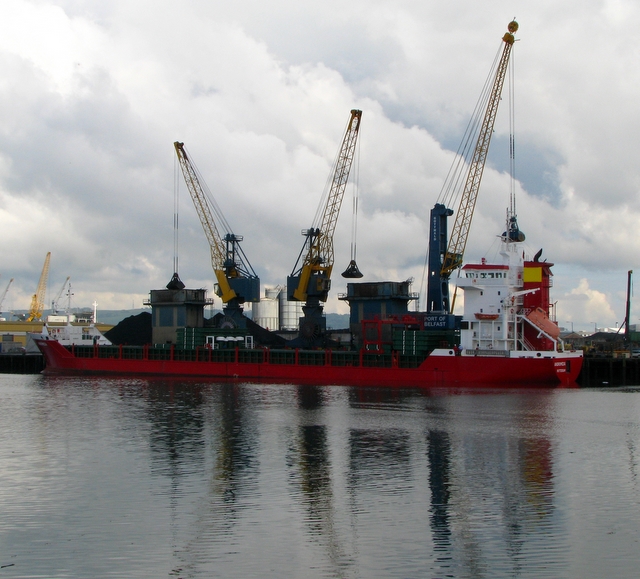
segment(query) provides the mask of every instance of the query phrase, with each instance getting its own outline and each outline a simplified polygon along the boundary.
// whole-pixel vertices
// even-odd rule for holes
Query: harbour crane
[[[9,288],[14,280],[14,278],[11,278],[2,294],[0,296],[0,314],[2,311],[2,306],[5,298],[9,289]]]
[[[57,314],[59,310],[58,309],[58,304],[61,297],[67,285],[70,280],[70,276],[67,276],[67,277],[61,288],[59,292],[52,302],[52,313]],[[69,290],[71,289],[69,284]]]
[[[242,305],[246,302],[258,302],[260,298],[260,281],[241,248],[242,236],[234,234],[208,189],[205,183],[181,142],[175,142],[174,146],[185,181],[210,247],[212,267],[217,281],[215,292],[222,300],[225,319],[222,323],[227,327],[246,327],[246,320],[242,314],[243,310]],[[224,229],[225,233],[221,235],[219,228]]]
[[[455,298],[450,303],[449,292],[449,280],[452,272],[461,267],[490,143],[511,51],[515,40],[514,35],[518,28],[518,23],[514,20],[508,24],[508,30],[503,37],[503,48],[486,102],[483,119],[479,127],[477,139],[466,177],[450,238],[447,244],[447,220],[454,212],[443,203],[436,203],[430,214],[430,230],[428,267],[427,312],[436,313],[453,313]],[[452,171],[443,189],[453,190],[459,182],[460,173]],[[523,238],[523,234],[517,229],[515,214],[510,216],[509,237]],[[469,130],[473,131],[478,125],[472,122]],[[454,165],[460,160],[458,156]]]
[[[322,200],[315,220],[311,228],[301,231],[306,238],[291,275],[287,279],[287,300],[305,302],[302,308],[304,315],[300,320],[300,338],[305,345],[320,345],[325,342],[326,320],[323,315],[323,302],[327,301],[331,283],[331,277],[334,261],[334,251],[333,238],[343,198],[354,156],[363,111],[353,109],[351,112],[343,139],[332,173],[332,179],[324,206]],[[348,277],[363,277],[353,259],[343,276]]]
[[[37,288],[36,292],[32,297],[29,314],[26,320],[28,322],[41,320],[44,311],[45,303],[45,296],[48,277],[51,252],[46,253],[45,260]]]

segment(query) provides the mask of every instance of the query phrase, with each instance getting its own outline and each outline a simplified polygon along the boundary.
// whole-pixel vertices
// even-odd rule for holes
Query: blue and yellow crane
[[[184,143],[175,142],[174,146],[185,181],[210,247],[211,263],[216,279],[215,293],[222,299],[225,319],[222,323],[228,327],[245,327],[242,304],[246,302],[258,302],[260,298],[260,280],[245,255],[240,245],[243,237],[233,233],[230,227],[206,186],[205,182],[184,148]],[[219,228],[225,229],[222,235]]]
[[[304,316],[300,320],[300,339],[305,346],[321,345],[325,342],[326,321],[323,315],[323,303],[327,301],[331,285],[331,275],[334,263],[334,251],[333,238],[345,190],[354,158],[361,121],[362,111],[354,109],[350,111],[350,116],[340,149],[332,171],[332,179],[326,201],[322,204],[312,227],[301,232],[306,238],[291,275],[287,279],[287,300],[304,302],[303,309]],[[349,277],[362,277],[354,261],[342,276]]]

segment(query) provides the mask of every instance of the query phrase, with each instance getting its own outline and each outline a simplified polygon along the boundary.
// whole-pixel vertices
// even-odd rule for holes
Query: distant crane
[[[9,288],[14,280],[14,278],[11,278],[2,294],[0,296],[0,312],[2,312],[2,306],[5,298],[9,289]]]
[[[51,252],[46,253],[45,260],[36,292],[32,297],[29,314],[26,320],[28,322],[41,320],[44,311],[45,303],[45,296],[48,277]]]
[[[508,24],[508,30],[503,37],[503,48],[486,104],[483,120],[480,126],[475,146],[450,237],[447,245],[447,220],[454,212],[442,203],[437,203],[431,211],[428,267],[427,312],[452,313],[456,298],[450,303],[449,294],[449,281],[451,273],[461,267],[491,138],[512,47],[515,41],[514,35],[518,28],[518,23],[514,20]],[[515,215],[512,215],[508,235],[515,240],[524,236],[517,228]],[[459,172],[452,172],[443,188],[450,187],[452,191],[459,182]],[[472,122],[470,126],[474,128],[478,125]]]
[[[175,142],[174,145],[187,187],[199,217],[210,247],[212,267],[217,281],[215,293],[223,300],[225,319],[222,323],[225,327],[245,327],[246,323],[242,314],[242,305],[245,301],[257,303],[260,299],[260,280],[250,264],[240,246],[243,237],[234,234],[219,208],[214,201],[197,169],[187,154],[183,143]],[[219,226],[227,232],[222,236],[219,231]]]
[[[67,277],[60,290],[54,300],[52,300],[52,313],[57,314],[59,310],[58,308],[58,304],[61,297],[70,280],[70,276]],[[69,283],[69,297],[71,296],[70,292],[71,288]]]
[[[334,253],[333,238],[343,198],[354,156],[357,139],[361,122],[362,111],[353,109],[351,113],[334,168],[332,181],[322,212],[318,211],[318,216],[311,228],[301,231],[306,238],[291,275],[287,279],[287,300],[306,302],[303,307],[304,317],[300,319],[300,337],[305,345],[321,345],[324,341],[326,330],[326,321],[323,315],[323,306],[321,302],[327,301],[331,283],[330,279],[334,262]],[[353,259],[344,273],[343,277],[363,277]]]

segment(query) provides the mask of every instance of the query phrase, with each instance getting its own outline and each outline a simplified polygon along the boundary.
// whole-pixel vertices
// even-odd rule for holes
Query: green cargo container
[[[393,335],[393,349],[405,355],[415,355],[422,356],[437,348],[447,348],[459,344],[459,332],[452,330],[394,330]]]

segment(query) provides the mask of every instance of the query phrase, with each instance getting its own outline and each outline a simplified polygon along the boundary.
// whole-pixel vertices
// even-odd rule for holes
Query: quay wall
[[[45,363],[42,354],[13,353],[11,354],[0,354],[0,373],[5,374],[38,374],[44,369]]]
[[[588,357],[584,357],[583,367],[577,383],[582,387],[630,386],[640,386],[640,358]]]

